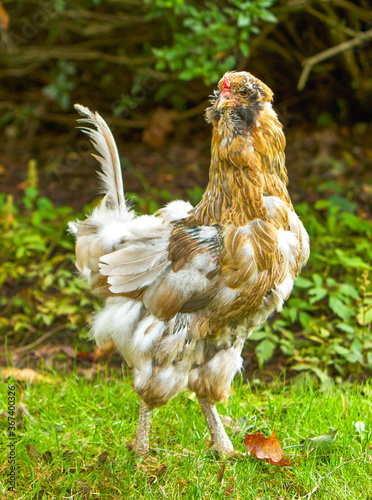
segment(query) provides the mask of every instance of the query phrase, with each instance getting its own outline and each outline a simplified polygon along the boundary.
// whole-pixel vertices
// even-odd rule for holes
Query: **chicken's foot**
[[[151,418],[151,411],[145,402],[141,399],[140,406],[139,417],[135,440],[132,446],[133,451],[138,454],[143,455],[147,454],[149,451],[149,438]]]
[[[213,444],[211,450],[216,452],[220,455],[226,455],[234,452],[233,446],[228,436],[221,421],[217,411],[216,406],[208,403],[206,399],[198,396],[198,400],[200,404],[206,419],[207,425],[211,434]]]

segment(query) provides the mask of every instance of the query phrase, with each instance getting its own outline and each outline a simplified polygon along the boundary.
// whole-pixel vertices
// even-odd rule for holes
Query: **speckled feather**
[[[117,171],[106,154],[101,161],[106,177],[110,179],[105,199],[85,221],[71,225],[71,230],[77,237],[76,251],[78,268],[97,293],[107,297],[105,305],[92,322],[92,334],[99,345],[111,339],[129,365],[134,366],[135,388],[149,408],[162,405],[187,386],[206,402],[212,404],[228,396],[232,379],[241,366],[240,354],[245,340],[254,328],[266,320],[275,310],[280,311],[292,288],[294,280],[307,260],[309,253],[308,235],[294,211],[288,194],[284,152],[285,140],[281,125],[271,105],[272,92],[265,84],[246,72],[230,72],[221,79],[205,118],[213,126],[209,183],[199,204],[194,208],[188,203],[180,201],[172,202],[153,216],[138,217],[127,207],[123,208],[117,186],[111,185]],[[102,147],[102,137],[109,142],[105,151],[117,151],[112,135],[100,133],[103,120],[84,108],[78,109],[98,130],[88,134]]]

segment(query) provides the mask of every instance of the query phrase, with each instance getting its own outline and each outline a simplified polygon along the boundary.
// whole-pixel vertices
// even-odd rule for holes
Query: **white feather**
[[[103,184],[104,191],[115,208],[119,208],[122,211],[126,211],[123,184],[119,156],[115,141],[111,132],[107,124],[99,114],[91,112],[88,108],[75,103],[75,108],[83,118],[78,120],[79,124],[83,122],[95,126],[97,130],[83,127],[80,128],[89,136],[99,155],[93,155],[100,164],[102,170],[99,174]]]
[[[169,203],[164,208],[157,210],[157,214],[161,215],[161,218],[168,222],[173,222],[173,221],[185,218],[193,207],[190,203],[180,200],[176,200]]]

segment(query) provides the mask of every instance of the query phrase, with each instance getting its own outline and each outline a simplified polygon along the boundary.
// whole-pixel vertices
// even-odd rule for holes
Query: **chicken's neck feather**
[[[282,130],[282,126],[271,106],[267,105],[258,114],[256,124],[236,134],[231,125],[231,121],[222,118],[214,124],[211,151],[211,160],[208,185],[200,202],[193,210],[185,222],[190,225],[210,225],[214,223],[226,224],[231,223],[237,226],[243,226],[255,218],[267,219],[267,213],[264,202],[264,196],[276,196],[280,198],[291,206],[290,200],[286,186],[288,181],[285,165],[285,138]]]

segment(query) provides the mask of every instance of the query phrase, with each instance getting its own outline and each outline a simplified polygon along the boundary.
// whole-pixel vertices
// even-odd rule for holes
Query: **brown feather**
[[[209,182],[200,202],[191,210],[182,211],[182,205],[176,205],[174,221],[171,204],[164,210],[163,225],[150,217],[149,232],[139,236],[134,218],[109,252],[101,240],[108,213],[104,212],[102,225],[98,228],[93,217],[80,224],[76,249],[78,265],[86,274],[95,292],[108,298],[107,307],[112,307],[119,324],[123,306],[123,334],[117,344],[135,367],[135,389],[150,408],[164,404],[183,387],[187,386],[212,404],[228,396],[232,378],[240,366],[239,357],[245,338],[274,311],[279,310],[308,255],[307,237],[302,225],[294,213],[287,189],[288,178],[285,163],[285,139],[280,122],[271,106],[273,94],[267,86],[246,72],[226,74],[219,84],[216,98],[206,112],[207,121],[213,125]],[[115,325],[110,325],[113,337],[122,335]],[[115,225],[106,239],[115,241]],[[101,316],[110,324],[109,309]],[[130,320],[134,323],[132,331],[125,331]],[[120,302],[120,297],[135,299]]]

